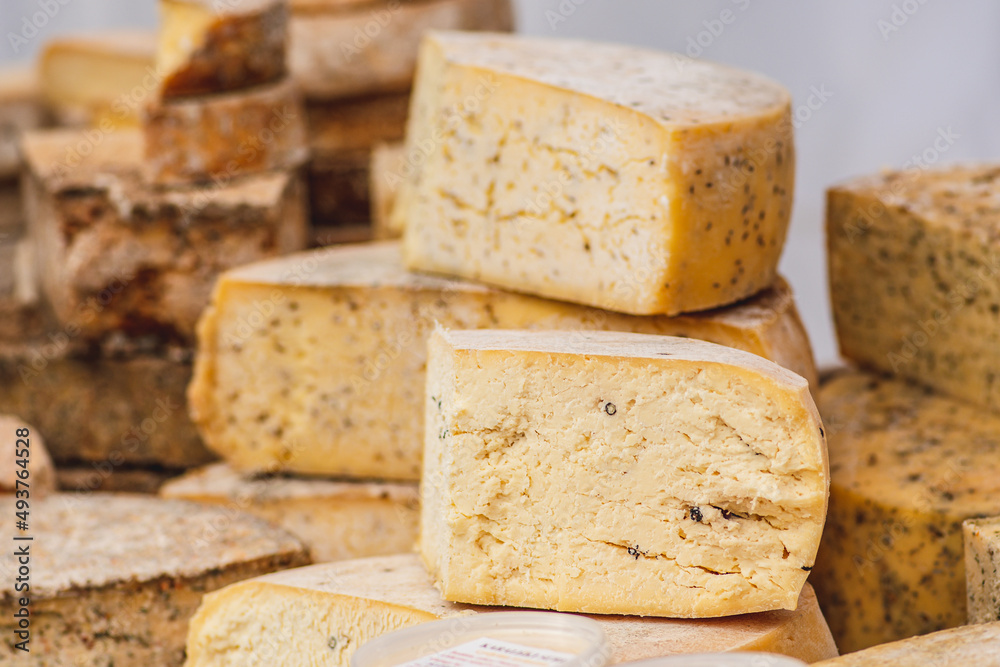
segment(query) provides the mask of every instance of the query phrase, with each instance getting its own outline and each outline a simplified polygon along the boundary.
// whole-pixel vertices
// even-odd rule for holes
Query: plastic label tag
[[[509,642],[487,638],[481,638],[452,648],[405,663],[399,667],[549,667],[563,664],[573,659],[576,655],[567,653],[525,646]]]

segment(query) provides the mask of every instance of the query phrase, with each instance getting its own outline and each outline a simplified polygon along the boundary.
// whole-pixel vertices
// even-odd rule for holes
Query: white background
[[[793,92],[802,122],[798,131],[798,182],[792,231],[781,269],[792,280],[820,362],[831,362],[836,356],[826,294],[822,225],[824,188],[851,175],[902,166],[922,155],[940,161],[1000,158],[1000,3],[993,0],[670,0],[518,0],[520,30],[531,34],[617,41],[683,53],[759,71],[784,83]],[[0,0],[0,63],[30,57],[50,35],[95,28],[155,24],[155,0]],[[24,20],[47,6],[58,6],[56,14],[15,54],[8,33],[21,33]],[[951,143],[939,141],[947,150],[935,156],[934,142],[940,133],[951,133]],[[690,45],[700,43],[700,54]]]

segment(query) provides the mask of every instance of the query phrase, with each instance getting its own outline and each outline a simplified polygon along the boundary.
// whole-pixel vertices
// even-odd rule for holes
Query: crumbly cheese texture
[[[809,343],[797,314],[791,292],[783,282],[740,306],[687,317],[632,317],[492,289],[476,284],[405,272],[401,265],[399,243],[386,242],[318,250],[236,269],[219,278],[211,304],[200,321],[196,372],[189,394],[192,413],[208,445],[237,468],[247,471],[271,470],[274,465],[303,474],[415,480],[419,478],[427,339],[436,321],[454,328],[602,329],[636,331],[702,338],[764,356],[811,378],[815,375]]]
[[[45,115],[41,102],[39,86],[35,69],[31,67],[20,66],[18,67],[0,67],[0,180],[10,179],[16,188],[16,179],[20,172],[21,162],[18,152],[20,137],[24,131],[34,129],[42,125],[45,120]],[[6,210],[9,205],[5,198],[0,193],[0,234],[12,211]],[[1,184],[0,189],[7,189],[12,184]]]
[[[496,35],[433,32],[424,37],[407,134],[407,151],[421,157],[402,184],[393,214],[405,234],[405,261],[410,268],[475,279],[516,290],[632,314],[673,314],[701,310],[739,301],[773,282],[788,226],[794,182],[794,153],[789,94],[780,86],[757,75],[670,54],[606,44]]]
[[[816,663],[816,667],[906,667],[910,666],[965,667],[972,665],[979,667],[1000,667],[1000,622],[940,631],[927,635],[880,645],[872,648]]]
[[[42,97],[60,125],[89,125],[106,132],[119,127],[136,127],[139,123],[142,109],[156,93],[158,75],[155,66],[156,35],[153,31],[119,30],[50,38],[40,56],[38,71]]]
[[[295,171],[277,172],[200,188],[166,191],[152,188],[141,179],[142,143],[138,130],[108,133],[85,158],[67,162],[63,159],[77,142],[85,142],[84,135],[76,131],[56,130],[25,135],[24,152],[29,173],[23,184],[42,290],[62,325],[74,325],[83,338],[99,338],[115,331],[135,336],[152,335],[188,342],[218,274],[234,266],[303,249],[307,240],[307,218],[303,184]]]
[[[30,498],[39,499],[54,491],[56,487],[55,469],[41,434],[35,428],[16,416],[0,414],[0,430],[10,441],[9,455],[0,461],[0,494],[14,494],[21,498],[27,490]]]
[[[329,3],[293,2],[289,31],[289,68],[310,99],[335,99],[368,94],[407,91],[412,85],[421,35],[429,29],[509,31],[513,29],[513,13],[511,0],[423,0],[419,2],[386,2],[350,7],[344,3],[332,8]]]
[[[969,519],[963,525],[967,602],[967,622],[971,624],[992,622],[1000,620],[1000,517],[982,519]]]
[[[211,0],[160,0],[161,19],[157,55],[157,68],[162,77],[159,94],[164,98],[204,95],[240,90],[277,81],[286,75],[286,49],[289,9],[284,0],[240,0],[236,2],[215,2]]]
[[[381,634],[428,621],[503,610],[452,603],[442,600],[416,555],[397,555],[301,568],[248,581],[208,596],[192,622],[188,642],[188,667],[219,667],[326,665],[346,667],[359,646]],[[668,655],[700,652],[765,651],[789,655],[810,662],[838,655],[811,589],[805,586],[796,611],[769,612],[728,619],[680,620],[606,616],[594,618],[602,625],[612,650],[612,664]]]
[[[179,185],[198,183],[230,185],[237,177],[275,170],[294,169],[304,164],[308,157],[305,117],[300,93],[291,80],[286,78],[278,82],[243,91],[161,101],[146,107],[143,125],[146,176],[152,181],[162,185]]]
[[[41,501],[32,500],[30,529],[31,573],[31,652],[27,656],[11,647],[12,640],[0,643],[0,661],[14,660],[14,664],[101,667],[113,665],[183,665],[186,628],[204,594],[245,579],[310,562],[304,547],[287,533],[256,518],[225,509],[127,494],[58,494]],[[0,629],[11,639],[18,623],[12,614],[19,608],[13,589],[0,595]],[[15,536],[13,500],[2,500],[5,534]],[[8,572],[17,570],[13,547],[2,555],[2,567]]]
[[[962,521],[972,517],[1000,514],[1000,418],[904,381],[857,371],[843,371],[825,382],[816,397],[830,436],[831,496],[826,529],[811,581],[815,587],[840,649],[847,652],[963,624],[966,620],[965,570],[963,560]]]
[[[160,491],[161,496],[234,507],[262,518],[282,527],[300,539],[308,548],[315,563],[410,552],[416,544],[419,496],[416,484],[406,483],[333,481],[272,475],[256,476],[243,474],[224,463],[217,463],[188,473],[167,483]]]
[[[1000,412],[1000,164],[983,164],[891,172],[853,180],[828,191],[827,231],[830,289],[841,354],[859,364],[918,381],[945,393]]]
[[[376,239],[384,240],[402,237],[402,230],[394,226],[392,212],[396,199],[398,187],[408,166],[405,143],[400,142],[378,145],[372,150],[370,172],[371,214],[373,234]]]

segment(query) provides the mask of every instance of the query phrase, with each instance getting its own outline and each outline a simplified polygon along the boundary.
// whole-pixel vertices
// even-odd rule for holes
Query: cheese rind
[[[7,179],[16,180],[20,173],[21,163],[18,149],[21,134],[25,131],[35,129],[42,125],[45,119],[36,72],[32,67],[0,67],[0,181]],[[7,208],[10,204],[0,191],[0,233],[9,226],[8,222],[13,212]],[[7,190],[7,184],[1,184],[0,190]]]
[[[900,667],[922,665],[937,667],[966,667],[973,664],[979,667],[1000,667],[1000,622],[982,625],[970,626],[941,631],[924,636],[889,643],[816,663],[816,667]]]
[[[407,167],[405,144],[401,143],[381,144],[372,150],[370,173],[371,213],[374,238],[380,240],[402,237],[402,230],[393,225],[392,210],[395,204],[398,185],[402,180],[402,175]]]
[[[967,600],[967,622],[971,624],[992,622],[1000,619],[1000,517],[982,519],[971,519],[964,522],[963,527]]]
[[[188,667],[263,665],[331,664],[346,667],[355,650],[367,641],[392,630],[442,618],[494,612],[499,610],[443,601],[415,555],[399,555],[315,566],[259,578],[207,596],[191,625],[188,641]],[[693,620],[644,619],[632,617],[598,617],[612,649],[612,664],[668,655],[708,651],[768,651],[789,655],[810,662],[836,656],[837,652],[811,589],[805,586],[796,611],[771,612],[729,619]]]
[[[355,482],[275,476],[255,477],[239,473],[223,462],[187,473],[167,483],[160,491],[160,496],[227,506],[253,514],[283,528],[300,539],[308,547],[314,563],[410,552],[416,542],[419,496],[416,484],[373,482]]]
[[[421,157],[402,184],[393,214],[405,234],[405,263],[412,269],[464,277],[510,289],[633,314],[677,314],[720,306],[748,297],[773,282],[789,222],[794,184],[794,147],[789,94],[783,87],[757,75],[676,55],[607,44],[496,35],[430,33],[424,37],[407,134],[408,154]]]
[[[289,471],[307,474],[415,480],[419,478],[427,340],[435,322],[458,328],[608,329],[698,337],[768,357],[806,376],[815,376],[808,340],[796,313],[793,296],[784,282],[743,304],[727,309],[678,318],[637,318],[492,289],[476,284],[408,273],[401,267],[399,243],[388,242],[319,250],[240,268],[223,275],[199,325],[199,348],[195,376],[189,393],[192,413],[208,445],[237,468],[246,471],[268,470],[277,463]]]
[[[966,621],[966,596],[961,523],[966,518],[1000,514],[1000,417],[902,381],[857,371],[843,371],[827,381],[816,394],[830,439],[831,477],[830,507],[824,537],[811,578],[840,649],[847,652],[959,625]]]
[[[0,460],[0,494],[14,494],[18,490],[30,489],[30,497],[39,499],[54,491],[56,487],[55,469],[41,434],[32,426],[15,416],[0,414],[0,431],[11,443],[9,455]],[[17,480],[23,481],[25,485],[17,486]],[[28,472],[19,474],[22,469]]]
[[[892,172],[856,179],[828,190],[827,231],[830,291],[841,354],[862,365],[920,382],[944,393],[1000,412],[1000,207],[997,190],[1000,179],[1000,164],[979,164]]]

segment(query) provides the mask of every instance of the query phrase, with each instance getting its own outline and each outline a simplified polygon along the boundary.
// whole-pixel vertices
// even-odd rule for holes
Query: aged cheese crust
[[[475,279],[511,289],[632,314],[676,314],[720,306],[748,297],[773,282],[791,213],[795,159],[789,95],[783,87],[756,75],[675,55],[614,45],[496,35],[430,33],[424,38],[407,135],[407,153],[414,166],[402,184],[393,214],[405,234],[405,261],[410,268]]]
[[[392,210],[395,203],[398,185],[401,181],[407,167],[405,156],[405,144],[404,143],[380,144],[372,150],[370,172],[371,215],[374,239],[384,240],[402,237],[402,230],[393,225]]]
[[[166,100],[146,107],[143,128],[145,143],[145,165],[148,178],[158,184],[173,185],[202,182],[227,185],[236,177],[265,171],[295,168],[304,164],[308,156],[304,113],[298,89],[289,79],[248,90],[203,97]]]
[[[438,331],[429,342],[426,401],[420,551],[445,599],[480,604],[521,606],[579,612],[702,618],[794,608],[818,549],[826,512],[829,473],[823,429],[806,380],[758,356],[704,341],[616,332]]]
[[[161,490],[160,496],[233,507],[260,517],[282,527],[300,539],[308,548],[315,563],[409,552],[416,542],[419,498],[416,484],[375,482],[355,482],[275,476],[256,477],[239,473],[223,462],[187,473],[167,483]]]
[[[165,99],[240,90],[277,81],[286,75],[286,43],[289,9],[284,0],[239,0],[223,2],[212,0],[160,0],[161,22],[157,67],[163,78],[159,94]]]
[[[32,501],[30,533],[34,538],[31,549],[31,653],[26,664],[100,666],[134,664],[181,666],[187,625],[204,594],[245,579],[311,562],[303,546],[287,533],[251,516],[190,503],[123,494],[58,494],[41,501]],[[5,590],[0,597],[3,617],[0,626],[6,637],[14,637],[14,612],[18,607],[12,590]],[[14,535],[14,511],[10,501],[3,501],[5,534]],[[8,640],[0,644],[0,661],[9,658],[22,664]],[[12,548],[2,556],[4,572],[16,566]]]
[[[967,619],[961,521],[970,517],[1000,514],[1000,417],[907,383],[857,371],[844,371],[823,384],[816,397],[830,436],[831,496],[827,527],[811,579],[840,648],[846,652],[962,624]]]
[[[21,164],[18,149],[21,134],[25,131],[37,128],[44,123],[44,115],[35,68],[23,67],[0,67],[0,180],[17,178],[20,172]],[[12,211],[5,210],[10,203],[0,193],[0,233],[7,226],[6,221]],[[6,190],[10,186],[0,183],[0,189]]]
[[[1000,623],[964,627],[936,632],[928,635],[885,644],[850,654],[816,663],[816,667],[906,667],[910,666],[965,667],[972,665],[979,667],[1000,667]]]
[[[346,667],[355,650],[363,643],[389,631],[433,620],[503,610],[444,602],[416,556],[400,555],[315,566],[258,578],[209,595],[192,622],[188,642],[188,667],[324,664]],[[595,617],[603,626],[612,649],[613,664],[667,655],[709,651],[768,651],[788,655],[810,662],[838,655],[811,589],[805,586],[796,611],[769,612],[729,619],[693,620],[644,619],[633,617]]]
[[[986,623],[1000,620],[1000,517],[982,519],[972,519],[963,523],[967,603],[967,623]]]
[[[893,172],[857,179],[831,189],[828,194],[827,229],[830,289],[839,343],[844,356],[866,366],[919,381],[951,395],[1000,412],[1000,199],[997,194],[1000,183],[1000,164],[985,164]]]
[[[426,342],[435,321],[457,328],[609,329],[698,337],[763,355],[810,378],[816,376],[807,337],[797,316],[791,292],[783,281],[753,300],[732,308],[686,317],[637,318],[496,290],[476,284],[408,273],[401,268],[399,244],[387,242],[319,250],[237,269],[223,276],[199,325],[199,353],[190,393],[191,412],[209,446],[240,470],[268,470],[277,464],[299,473],[414,480],[419,478]]]
[[[56,487],[56,477],[54,465],[39,431],[16,416],[0,414],[0,432],[10,443],[8,455],[0,461],[0,494],[15,494],[15,491],[29,489],[31,498],[39,499],[54,491]],[[18,474],[22,470],[27,470],[27,477],[23,477],[24,473]],[[27,485],[17,486],[18,479]]]
[[[66,158],[84,138],[82,134],[63,130],[26,134],[23,150],[30,173],[25,180],[25,193],[42,290],[62,325],[73,325],[83,338],[99,338],[115,331],[135,336],[150,335],[187,342],[193,339],[195,323],[206,303],[216,275],[234,266],[303,249],[308,239],[303,186],[296,172],[277,172],[203,188],[169,191],[153,190],[141,180],[141,140],[137,130],[106,134],[85,159],[67,162]]]

